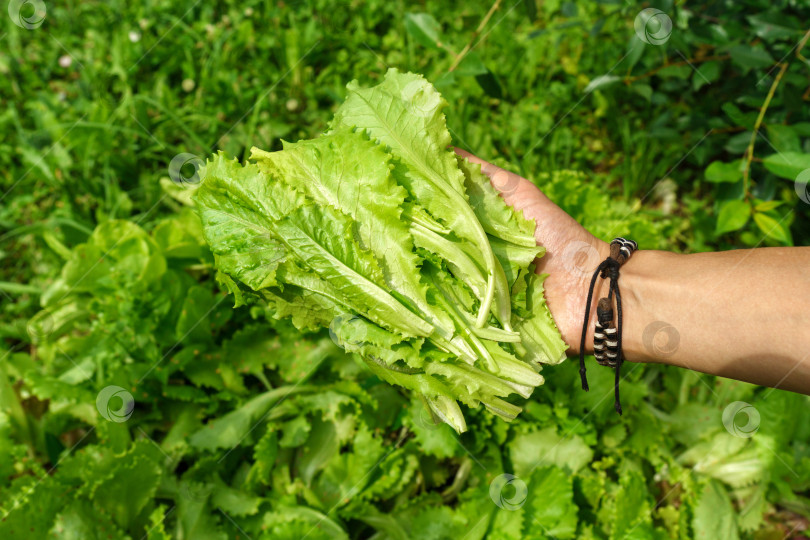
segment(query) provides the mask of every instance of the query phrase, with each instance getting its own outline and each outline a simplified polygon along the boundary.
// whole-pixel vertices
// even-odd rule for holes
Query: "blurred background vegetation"
[[[423,73],[446,97],[448,123],[457,145],[535,180],[551,197],[599,236],[631,235],[642,247],[694,251],[810,243],[810,198],[806,184],[810,168],[810,63],[805,56],[810,6],[802,0],[711,0],[703,3],[541,0],[441,2],[291,0],[287,1],[110,2],[10,3],[23,11],[0,22],[0,131],[0,336],[13,354],[34,354],[29,321],[47,302],[40,295],[59,277],[63,264],[97,226],[118,219],[133,221],[150,234],[182,209],[182,198],[167,181],[169,162],[183,152],[204,158],[218,149],[244,160],[251,146],[280,149],[280,140],[311,138],[322,132],[353,78],[372,85],[390,67]],[[810,436],[790,412],[807,405],[799,397],[776,391],[771,397],[773,440],[785,444],[785,456],[801,479],[779,480],[772,457],[758,474],[726,488],[749,488],[756,481],[761,504],[732,528],[775,539],[806,526]],[[712,410],[737,396],[752,401],[762,390],[652,366],[634,373],[628,401],[648,411],[631,422],[664,422],[677,432],[695,410],[673,408],[690,402]],[[589,400],[568,403],[574,370],[561,367],[549,410],[535,411],[534,420],[575,430],[594,448],[625,439],[625,425],[604,413],[575,426],[567,412],[600,405]],[[620,538],[588,492],[597,483],[616,483],[622,457],[618,454],[575,489],[584,536]],[[656,514],[655,527],[673,537],[688,537],[702,526],[666,506],[673,511]],[[649,513],[665,491],[645,460]],[[66,446],[68,426],[42,426],[63,442],[42,463],[46,469]],[[663,13],[639,25],[641,10],[653,8]],[[743,513],[747,493],[734,492],[735,509]],[[677,444],[694,445],[701,436],[690,431]],[[714,504],[731,505],[727,496],[710,492]],[[682,498],[697,505],[702,486]],[[692,456],[678,462],[687,468],[699,461]],[[157,339],[156,349],[168,350],[170,342]],[[199,278],[200,262],[187,273]],[[14,383],[19,364],[6,375]]]

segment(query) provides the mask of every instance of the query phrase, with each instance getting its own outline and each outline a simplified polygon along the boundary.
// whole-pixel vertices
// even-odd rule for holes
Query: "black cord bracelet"
[[[597,266],[590,283],[587,299],[580,346],[579,360],[581,381],[583,390],[588,391],[584,353],[590,310],[594,288],[597,277],[609,278],[609,291],[608,296],[600,299],[597,306],[597,318],[594,336],[594,355],[598,363],[615,369],[615,381],[614,385],[615,397],[614,407],[618,414],[622,414],[619,392],[620,370],[623,362],[621,342],[622,330],[622,311],[620,291],[618,285],[619,269],[638,248],[637,242],[619,237],[613,240],[610,245],[610,256]],[[613,320],[613,302],[614,293],[617,317],[615,326]]]

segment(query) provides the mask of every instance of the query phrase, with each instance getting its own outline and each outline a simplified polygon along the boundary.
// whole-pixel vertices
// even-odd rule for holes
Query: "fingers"
[[[457,147],[453,147],[454,152],[458,155],[465,158],[472,163],[483,164],[487,162],[468,152],[462,149]]]
[[[454,150],[457,154],[466,159],[472,163],[481,165],[481,171],[486,175],[492,179],[493,175],[500,172],[511,174],[515,174],[504,170],[462,149],[456,147]],[[513,176],[520,178],[517,174]]]
[[[482,172],[488,176],[492,185],[499,191],[505,202],[516,210],[522,212],[525,218],[535,221],[536,226],[535,237],[539,243],[547,248],[547,256],[542,259],[542,265],[551,260],[555,253],[560,253],[569,240],[582,238],[593,239],[591,235],[571,217],[543,194],[539,188],[527,179],[498,167],[463,150],[455,148],[455,152],[472,163],[480,164]]]
[[[491,184],[501,195],[507,204],[520,210],[539,203],[541,205],[552,204],[533,183],[517,174],[503,169],[461,149],[454,148],[455,152],[470,162],[481,166],[481,172],[489,177]]]

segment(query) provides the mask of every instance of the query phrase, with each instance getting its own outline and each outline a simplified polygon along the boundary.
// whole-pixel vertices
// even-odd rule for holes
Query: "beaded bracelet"
[[[622,312],[621,299],[618,282],[620,268],[638,248],[636,241],[618,237],[610,243],[610,256],[597,266],[590,283],[582,331],[579,360],[581,381],[583,390],[588,391],[584,354],[586,336],[594,288],[597,277],[610,278],[608,296],[600,299],[597,305],[597,318],[594,335],[594,356],[598,363],[615,369],[615,381],[614,385],[615,397],[614,407],[618,414],[622,414],[619,393],[620,369],[623,362],[621,343],[622,331]],[[614,292],[617,317],[615,326],[613,320],[613,300]]]

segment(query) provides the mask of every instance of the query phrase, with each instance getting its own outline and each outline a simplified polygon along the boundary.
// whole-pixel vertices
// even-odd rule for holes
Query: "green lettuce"
[[[566,348],[545,304],[542,285],[544,277],[534,272],[534,261],[545,252],[534,239],[534,224],[505,204],[478,167],[460,159],[449,148],[451,140],[442,111],[446,103],[425,78],[391,69],[379,85],[367,89],[350,82],[346,101],[338,109],[327,133],[315,139],[283,144],[282,151],[268,152],[253,147],[250,163],[243,165],[218,153],[205,164],[194,199],[207,241],[214,255],[220,281],[243,303],[246,296],[258,299],[273,318],[291,318],[296,328],[308,330],[329,327],[335,341],[347,351],[359,354],[379,378],[422,394],[433,415],[461,432],[467,427],[458,402],[473,408],[481,404],[503,419],[512,420],[522,409],[507,399],[515,394],[527,399],[542,382],[541,365],[561,363]]]

